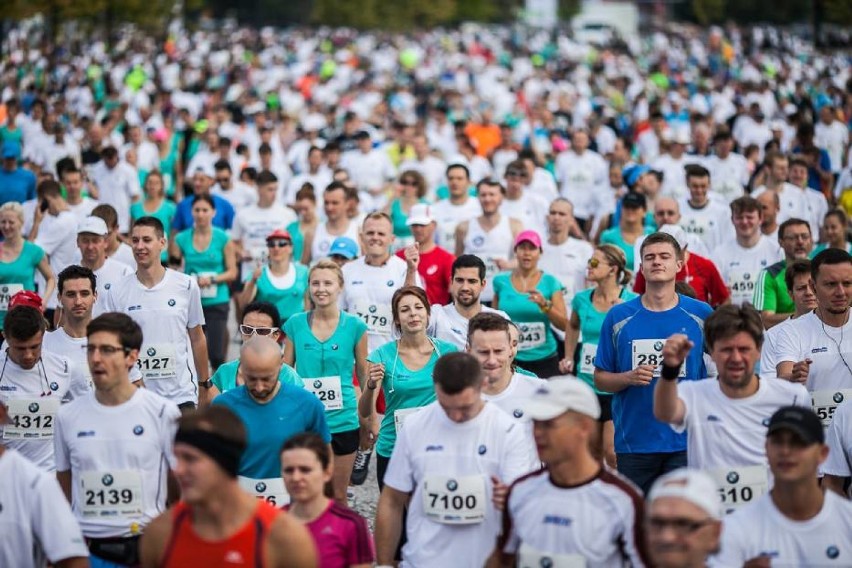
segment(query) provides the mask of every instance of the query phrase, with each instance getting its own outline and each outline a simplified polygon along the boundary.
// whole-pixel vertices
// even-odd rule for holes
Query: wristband
[[[680,365],[672,366],[663,363],[662,365],[661,378],[670,381],[677,381],[681,366]]]

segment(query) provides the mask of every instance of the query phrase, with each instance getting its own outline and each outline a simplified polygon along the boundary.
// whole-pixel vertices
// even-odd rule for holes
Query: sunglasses
[[[242,324],[238,327],[241,334],[249,336],[255,335],[264,336],[268,336],[272,334],[277,331],[277,328],[265,327],[256,327],[245,324]]]
[[[285,240],[280,240],[276,241],[267,241],[267,248],[285,248],[291,246],[292,242]]]
[[[400,180],[399,184],[402,186],[416,187],[418,183],[414,180],[408,179],[402,179],[404,180]]]
[[[526,177],[526,172],[525,172],[513,170],[506,172],[506,177]]]
[[[597,268],[599,265],[603,264],[603,262],[596,258],[591,258],[587,263],[589,267],[593,268]]]

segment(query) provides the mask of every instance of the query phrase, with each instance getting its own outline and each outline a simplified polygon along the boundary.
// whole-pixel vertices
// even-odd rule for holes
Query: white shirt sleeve
[[[132,199],[141,195],[141,188],[138,175],[136,169],[128,164],[126,179],[127,177],[126,190],[129,198]]]
[[[84,396],[90,392],[90,389],[85,371],[81,366],[69,360],[68,362],[70,369],[70,390],[69,388],[70,400]]]
[[[537,458],[537,451],[532,445],[531,439],[524,430],[519,423],[513,422],[506,433],[506,445],[507,449],[501,461],[500,468],[500,481],[505,484],[510,484],[520,477],[539,468],[541,464]]]
[[[689,427],[689,422],[692,417],[691,412],[696,403],[696,398],[694,394],[695,389],[690,387],[699,381],[683,381],[678,384],[677,393],[677,397],[684,403],[685,409],[684,417],[682,423],[678,424],[669,423],[673,431],[679,434],[685,432]]]
[[[31,499],[30,508],[33,533],[50,562],[54,564],[66,559],[77,557],[88,557],[89,555],[81,530],[67,500],[55,478],[49,475],[40,475],[35,481],[29,494]]]
[[[190,280],[190,294],[188,308],[187,328],[192,329],[198,326],[204,325],[205,321],[202,309],[200,293],[200,290],[195,280]]]
[[[827,460],[822,465],[820,469],[821,473],[842,477],[852,477],[852,439],[852,430],[848,421],[849,410],[852,410],[848,402],[838,408],[826,433],[826,443],[830,450]]]
[[[43,220],[35,240],[35,244],[41,247],[47,255],[53,255],[61,245],[65,243],[68,237],[65,231],[59,230],[55,230],[59,227],[45,227]],[[50,215],[46,213],[45,216]]]
[[[405,493],[413,493],[415,486],[415,481],[412,460],[408,450],[409,442],[406,433],[410,433],[410,430],[402,429],[398,434],[397,438],[388,466],[384,479],[384,484],[391,487],[396,490]],[[425,412],[430,411],[427,408]]]
[[[181,415],[180,411],[176,405],[170,401],[164,401],[166,404],[163,420],[163,426],[160,430],[161,443],[164,450],[164,455],[171,468],[174,469],[177,465],[176,459],[173,452],[174,446],[174,438],[176,434],[178,426],[178,421]]]
[[[58,472],[71,471],[70,456],[68,450],[68,446],[64,438],[64,426],[63,407],[60,408],[55,417],[54,432],[54,455],[56,470]],[[63,495],[63,501],[66,501]]]
[[[801,347],[798,338],[805,331],[796,329],[800,327],[792,323],[779,331],[775,338],[775,362],[776,366],[782,362],[789,361],[794,363],[802,360]]]

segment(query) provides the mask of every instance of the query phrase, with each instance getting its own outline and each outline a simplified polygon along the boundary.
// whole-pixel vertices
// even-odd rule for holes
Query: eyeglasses
[[[804,242],[811,238],[811,234],[794,234],[792,235],[785,235],[782,239],[789,241],[800,241]]]
[[[267,248],[283,248],[291,246],[292,242],[285,240],[278,241],[267,241]]]
[[[130,349],[124,347],[108,345],[94,345],[90,344],[83,347],[88,355],[94,355],[97,351],[103,356],[111,356],[119,352],[129,353]]]
[[[415,187],[419,184],[414,180],[408,179],[403,179],[398,182],[402,186]]]
[[[255,335],[264,336],[268,336],[272,334],[277,331],[277,328],[267,327],[256,327],[245,324],[242,324],[238,327],[241,334],[249,336]]]
[[[694,533],[705,526],[713,522],[713,519],[709,518],[700,521],[696,521],[689,519],[681,518],[667,519],[656,517],[652,517],[647,522],[648,528],[660,532],[670,527],[678,536],[687,536]]]
[[[526,177],[526,172],[514,170],[511,170],[506,172],[506,177]]]

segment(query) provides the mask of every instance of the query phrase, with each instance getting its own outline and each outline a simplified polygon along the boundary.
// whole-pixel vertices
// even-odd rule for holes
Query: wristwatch
[[[208,380],[198,382],[199,386],[204,388],[209,389],[214,386],[212,380],[208,379]]]

